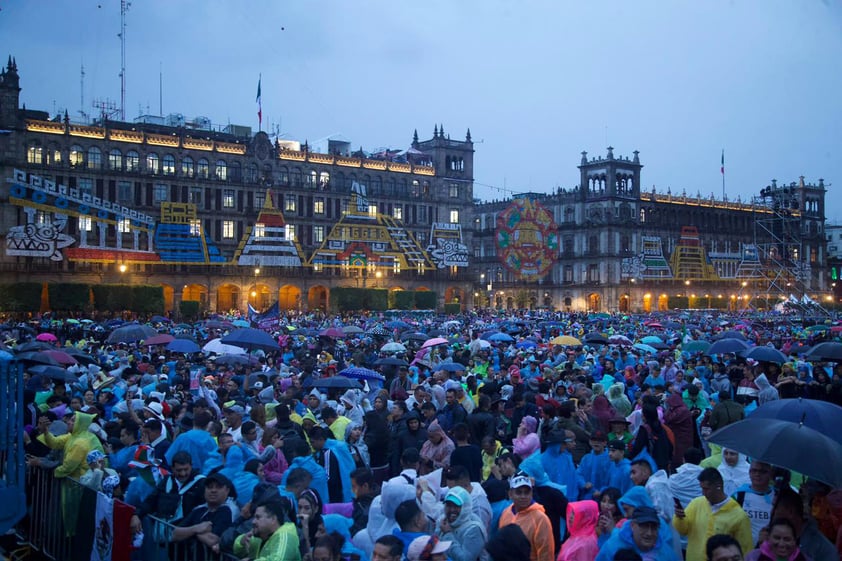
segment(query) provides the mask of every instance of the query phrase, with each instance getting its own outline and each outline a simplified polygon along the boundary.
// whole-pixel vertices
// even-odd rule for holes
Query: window
[[[130,232],[130,219],[126,218],[120,218],[117,223],[117,231],[122,234]]]
[[[139,171],[139,155],[137,151],[131,150],[126,153],[125,167],[126,171],[131,172],[135,172]]]
[[[73,145],[70,149],[69,156],[69,160],[71,167],[79,167],[83,165],[84,159],[84,153],[82,147],[78,145]]]
[[[81,195],[82,194],[86,194],[93,195],[93,180],[90,178],[77,178],[77,187]]]
[[[118,149],[114,149],[109,152],[109,161],[108,165],[111,170],[120,171],[122,170],[122,153]]]
[[[286,194],[284,201],[284,212],[296,212],[296,195]]]
[[[162,173],[165,175],[175,175],[175,160],[174,156],[168,154],[163,157],[162,164]]]
[[[223,160],[217,160],[215,164],[215,178],[219,180],[227,180],[228,176],[227,163]]]
[[[451,223],[459,223],[459,210],[457,209],[451,209],[449,214],[450,222]]]
[[[52,159],[51,163],[54,164],[60,164],[63,160],[62,153],[60,149],[56,148],[52,149],[51,148]],[[48,154],[50,153],[49,151]]]
[[[422,205],[417,208],[417,222],[420,224],[425,224],[427,221],[427,207]]]
[[[222,237],[225,239],[233,239],[234,237],[235,226],[234,221],[229,220],[225,220],[222,224]]]
[[[88,149],[87,158],[87,165],[88,169],[96,170],[101,169],[102,165],[102,155],[101,150],[97,147],[92,147]]]
[[[264,207],[266,198],[266,192],[262,190],[254,194],[254,207],[257,209],[261,209]]]
[[[189,223],[190,231],[190,235],[196,237],[200,237],[202,232],[201,223],[201,219],[190,219]]]
[[[43,148],[41,147],[33,146],[28,148],[27,153],[27,164],[43,164]]]
[[[600,281],[599,270],[599,264],[590,264],[588,267],[588,282],[597,283]]]
[[[459,196],[459,184],[457,183],[450,183],[449,186],[449,196],[452,198],[458,198]]]
[[[246,166],[245,171],[245,178],[244,178],[247,183],[256,183],[258,176],[258,169],[257,164],[251,163]]]
[[[192,158],[187,156],[182,159],[181,168],[181,172],[183,176],[189,178],[193,178],[195,173],[194,162]]]
[[[325,201],[323,197],[318,197],[314,199],[314,205],[313,210],[314,214],[320,214],[318,215],[324,214],[325,210]]]
[[[323,171],[320,173],[319,180],[319,186],[320,188],[324,188],[328,186],[330,182],[330,175],[327,171]]]
[[[153,203],[159,203],[168,200],[168,186],[165,184],[155,184],[153,187]]]
[[[117,184],[117,196],[118,202],[125,203],[130,203],[132,200],[133,191],[132,193],[132,183],[127,181],[119,181]]]
[[[197,169],[197,173],[199,178],[207,179],[209,176],[209,163],[207,159],[201,158],[198,162]]]
[[[393,218],[397,220],[403,220],[403,207],[400,205],[395,205],[393,208]]]
[[[232,189],[224,189],[222,199],[222,204],[223,208],[234,208],[235,204],[235,191]]]
[[[285,227],[285,236],[286,240],[291,241],[295,241],[295,230],[294,225],[290,224],[286,224]]]
[[[149,153],[146,158],[146,171],[152,174],[156,174],[160,173],[160,163],[158,155],[155,153]]]
[[[79,231],[90,232],[92,231],[92,220],[91,216],[82,215],[78,217],[78,225]]]
[[[318,182],[318,174],[316,170],[311,170],[305,177],[305,186],[312,188],[316,186]]]
[[[202,201],[202,196],[203,192],[202,188],[198,187],[190,187],[188,195],[189,199],[188,202],[193,204],[200,205]]]
[[[313,226],[313,242],[319,244],[324,242],[324,226]]]
[[[254,227],[254,238],[259,239],[265,237],[266,233],[265,224],[261,223],[256,223]]]
[[[597,236],[588,236],[588,253],[593,254],[597,253],[599,250],[599,240]]]

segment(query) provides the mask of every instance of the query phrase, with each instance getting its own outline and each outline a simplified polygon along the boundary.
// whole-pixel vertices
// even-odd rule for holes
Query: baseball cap
[[[640,506],[634,509],[631,519],[632,521],[640,523],[659,523],[660,521],[657,511],[654,508],[646,506]]]
[[[419,536],[411,542],[407,550],[407,558],[411,561],[425,561],[430,560],[433,554],[439,554],[447,552],[451,545],[452,541],[442,541],[436,536]]]
[[[611,441],[610,441],[608,445],[609,450],[620,450],[625,451],[626,447],[624,441],[622,440],[616,439]]]
[[[533,487],[532,482],[529,476],[523,472],[519,472],[512,477],[510,481],[510,488],[515,489],[520,487],[527,486],[531,488]]]
[[[245,412],[244,408],[240,405],[236,404],[227,407],[223,410],[226,412],[232,412],[238,414],[243,415]]]
[[[450,502],[458,506],[463,506],[462,498],[457,494],[451,491],[447,493],[444,502]]]
[[[230,491],[234,491],[234,486],[232,482],[224,474],[217,472],[209,475],[205,478],[205,486],[209,483],[214,482],[218,485],[227,487]]]

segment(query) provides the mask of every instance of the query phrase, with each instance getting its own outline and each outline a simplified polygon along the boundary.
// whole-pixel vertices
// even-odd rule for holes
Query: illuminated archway
[[[217,311],[223,312],[228,311],[239,310],[240,294],[240,289],[238,286],[231,284],[223,284],[217,290]]]
[[[319,310],[324,311],[328,310],[329,304],[329,292],[326,286],[318,285],[311,287],[308,291],[308,296],[307,305],[309,310]]]
[[[649,314],[652,310],[652,295],[648,293],[646,293],[643,297],[643,311]]]
[[[463,303],[464,299],[463,290],[459,287],[450,287],[445,290],[445,303]]]
[[[264,284],[256,284],[249,288],[248,299],[248,303],[259,312],[263,312],[273,304],[271,292],[270,288]]]
[[[282,310],[300,310],[302,305],[302,296],[301,291],[298,287],[291,285],[285,285],[280,288],[278,300],[279,300],[279,308]]]
[[[630,296],[627,294],[623,294],[620,296],[618,308],[620,312],[625,313],[630,312]]]
[[[170,311],[175,313],[174,305],[174,301],[175,291],[173,287],[169,285],[162,285],[162,289],[164,301],[164,311],[166,312]]]
[[[208,290],[206,286],[197,284],[191,284],[189,285],[184,285],[182,289],[181,298],[182,301],[192,301],[199,302],[200,308],[207,308],[208,302]]]
[[[588,311],[595,312],[599,311],[601,308],[601,296],[597,293],[590,293],[587,298],[588,304]]]
[[[669,308],[669,298],[667,294],[661,294],[658,298],[658,311],[667,311]]]

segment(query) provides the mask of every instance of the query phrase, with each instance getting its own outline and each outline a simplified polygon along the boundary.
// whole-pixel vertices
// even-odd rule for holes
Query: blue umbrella
[[[842,433],[838,429],[842,424],[842,407],[829,402],[811,399],[782,399],[766,402],[751,414],[751,418],[775,419],[797,423],[802,423],[806,426],[832,438],[842,444]]]
[[[464,372],[466,369],[466,367],[460,363],[454,362],[445,362],[447,363],[442,363],[436,366],[436,370],[442,370],[448,372]]]
[[[513,337],[505,333],[496,333],[490,336],[486,339],[493,342],[510,342],[514,341]]]
[[[258,329],[250,328],[241,328],[233,331],[221,339],[222,343],[238,346],[250,350],[260,349],[266,351],[272,351],[281,349],[273,337],[266,332]]]
[[[516,348],[533,348],[537,346],[537,344],[533,341],[525,340],[517,343],[515,344]]]
[[[641,343],[649,345],[658,344],[663,344],[664,340],[660,337],[652,335],[646,336],[641,339]]]
[[[192,353],[199,352],[201,349],[198,344],[188,339],[175,339],[165,346],[169,351],[184,353]]]
[[[756,346],[741,354],[746,358],[750,358],[759,361],[782,364],[788,361],[788,357],[778,350],[772,347],[762,346]]]
[[[367,368],[359,367],[349,367],[337,373],[338,376],[342,376],[353,379],[362,380],[374,380],[385,381],[385,377],[378,373]]]
[[[735,353],[748,350],[749,348],[748,344],[742,340],[731,338],[727,338],[725,339],[721,339],[713,343],[708,349],[706,353],[707,355],[711,355]]]
[[[317,379],[312,378],[312,377],[305,382],[304,387],[333,388],[360,388],[359,382],[347,377],[334,376],[330,377]]]
[[[657,354],[658,350],[651,346],[647,344],[643,343],[637,343],[633,345],[634,349],[640,350],[646,353],[650,353],[654,355]]]

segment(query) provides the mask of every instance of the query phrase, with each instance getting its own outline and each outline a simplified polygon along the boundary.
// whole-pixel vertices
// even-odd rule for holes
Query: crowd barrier
[[[32,466],[27,471],[27,502],[28,514],[15,528],[25,545],[21,549],[30,554],[37,552],[39,557],[57,561],[90,561],[98,559],[104,561],[238,561],[232,554],[214,552],[209,548],[192,540],[175,543],[158,543],[162,537],[171,536],[173,526],[165,521],[149,515],[144,522],[145,544],[139,549],[132,549],[128,518],[113,518],[113,525],[124,524],[123,532],[116,528],[110,534],[114,540],[110,548],[103,548],[101,541],[95,538],[97,526],[97,492],[70,478],[54,478],[52,470]],[[122,503],[115,499],[115,513]]]

